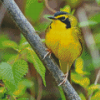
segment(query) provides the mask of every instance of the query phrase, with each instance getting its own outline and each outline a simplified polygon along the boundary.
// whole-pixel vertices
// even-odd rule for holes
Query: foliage
[[[29,44],[23,36],[21,34],[21,39],[18,45],[16,42],[12,41],[7,37],[9,36],[4,35],[0,35],[0,81],[1,79],[5,87],[0,87],[0,100],[3,99],[7,100],[8,95],[10,95],[10,98],[15,99],[17,98],[19,100],[30,100],[26,97],[28,97],[28,93],[26,93],[27,88],[31,88],[34,89],[35,87],[33,85],[34,83],[25,77],[28,72],[28,63],[34,64],[33,65],[33,66],[39,74],[41,77],[43,81],[44,86],[46,86],[45,76],[45,72],[46,70],[44,66],[38,57],[36,53],[32,49]],[[30,20],[34,23],[35,23],[35,30],[36,28],[37,32],[39,31],[44,31],[46,29],[47,25],[47,24],[44,23],[40,24],[39,20],[41,13],[42,12],[44,7],[44,3],[43,2],[39,3],[38,4],[38,0],[27,0],[26,3],[25,14],[29,19]],[[34,99],[35,100],[34,97],[31,97],[32,100]],[[26,94],[26,96],[21,96],[24,94]],[[34,13],[34,14],[32,13],[33,11]],[[45,41],[44,39],[43,41]]]
[[[98,4],[99,6],[100,4],[100,0],[96,0],[96,1]]]
[[[81,4],[82,0],[66,0],[67,4],[70,5],[71,8],[75,8]]]
[[[100,67],[100,57],[97,59],[93,60],[91,56],[88,52],[85,46],[84,49],[82,56],[76,60],[75,67],[75,72],[72,73],[72,81],[77,84],[78,84],[83,88],[86,93],[86,94],[88,97],[89,99],[91,96],[91,100],[99,100],[100,98],[100,84],[95,84],[95,82],[92,82],[95,81],[96,79],[94,80],[94,70]],[[87,22],[83,22],[79,23],[80,28],[81,27],[84,27],[89,26],[91,29],[93,33],[94,40],[96,44],[96,48],[95,49],[98,50],[96,49],[100,50],[100,27],[99,29],[100,25],[100,19],[99,21],[100,16],[100,13],[98,13],[96,14],[91,16]],[[87,100],[83,93],[80,93],[80,96],[82,100]],[[90,50],[94,50],[94,45],[95,44],[91,44],[92,49]],[[95,0],[99,3],[100,0]],[[91,84],[90,85],[90,81],[92,81]],[[97,78],[98,76],[95,77]]]
[[[21,39],[19,44],[15,43],[17,42],[12,41],[7,37],[9,36],[1,35],[0,36],[0,79],[3,82],[4,86],[0,87],[0,100],[8,100],[9,95],[11,100],[15,99],[20,100],[29,100],[29,98],[28,98],[31,93],[29,94],[25,91],[28,91],[28,88],[33,90],[36,86],[35,86],[37,83],[33,81],[35,79],[33,78],[32,77],[32,82],[30,79],[26,78],[26,76],[28,72],[28,63],[31,63],[39,74],[41,76],[44,86],[46,86],[45,75],[46,70],[44,66],[33,49],[31,48],[29,44],[23,36],[21,36]],[[86,95],[89,97],[91,94],[91,100],[99,100],[100,98],[100,84],[94,84],[94,74],[90,74],[95,72],[94,71],[94,70],[100,67],[100,57],[93,62],[93,60],[89,52],[86,47],[85,45],[84,48],[84,49],[81,57],[78,58],[75,63],[75,71],[72,71],[72,72],[71,76],[73,84],[77,84],[79,87],[83,89],[83,91],[78,91],[80,96],[82,100],[86,100]],[[45,21],[41,23],[40,22],[40,17],[42,14],[44,6],[44,4],[43,0],[27,0],[26,5],[25,12],[25,16],[27,16],[34,26],[37,33],[40,31],[40,32],[44,32],[47,27],[50,23],[50,21]],[[79,27],[84,27],[89,26],[91,29],[92,30],[94,39],[96,44],[96,47],[99,51],[100,49],[100,13],[98,13],[96,14],[91,16],[87,22],[83,22],[79,23]],[[81,0],[65,0],[68,5],[67,5],[59,10],[62,11],[66,11],[71,14],[74,14],[75,10],[76,9],[71,10],[71,7],[74,8],[81,4]],[[61,87],[58,87],[59,93],[61,98],[57,100],[66,100],[65,97],[65,96]],[[43,94],[49,95],[50,93],[51,92],[43,91]],[[42,16],[46,19],[48,19],[46,18],[51,15],[48,14],[47,16],[46,14]],[[35,100],[35,96],[32,96],[30,100]],[[100,0],[96,0],[96,1],[100,6]],[[43,43],[45,43],[45,39],[41,39]],[[51,84],[52,83],[50,79],[49,84]],[[94,44],[90,45],[93,46]],[[84,93],[85,90],[85,95]],[[32,95],[34,94],[33,92]]]
[[[33,63],[33,64],[35,68],[42,78],[43,80],[44,85],[46,86],[45,77],[45,68],[41,61],[40,60],[37,56],[35,52],[30,48],[26,49],[28,50],[27,58],[29,62]]]
[[[5,36],[0,36],[4,38],[3,42],[2,40],[1,42],[2,46],[0,48],[3,49],[9,48],[15,51],[16,51],[16,53],[12,55],[7,59],[4,61],[0,63],[0,79],[2,79],[2,80],[5,85],[5,87],[0,89],[2,90],[2,97],[7,91],[7,94],[11,95],[12,97],[16,97],[15,98],[20,96],[23,95],[23,94],[28,87],[32,87],[32,82],[26,79],[24,79],[23,80],[24,74],[25,76],[28,71],[28,66],[27,62],[33,63],[33,64],[35,68],[42,78],[43,80],[44,85],[46,86],[45,77],[45,68],[42,63],[39,59],[35,52],[33,51],[28,43],[22,35],[22,37],[20,41],[19,45],[15,43],[15,42],[5,38],[3,37]],[[5,92],[4,90],[7,88],[7,89]]]
[[[71,12],[71,9],[69,5],[67,5],[62,8],[60,8],[60,12],[61,11],[67,12],[73,15],[75,11],[75,10],[74,8]]]
[[[25,12],[26,16],[28,16],[35,22],[38,20],[41,12],[42,9],[43,11],[43,3],[38,3],[38,1],[36,0],[27,0],[26,4],[26,8]],[[34,13],[34,14],[33,15],[33,13]]]
[[[64,93],[61,87],[59,87],[59,90],[61,97],[62,100],[66,100]]]

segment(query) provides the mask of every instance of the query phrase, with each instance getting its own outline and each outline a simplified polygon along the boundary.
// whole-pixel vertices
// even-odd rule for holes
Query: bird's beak
[[[53,16],[50,16],[47,18],[52,19],[56,20],[57,19]]]

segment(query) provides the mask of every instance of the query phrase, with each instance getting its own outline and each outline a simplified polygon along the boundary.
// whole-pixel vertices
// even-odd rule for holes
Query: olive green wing
[[[51,22],[49,26],[46,28],[45,33],[46,34],[50,31],[52,22]]]
[[[79,27],[73,27],[73,30],[74,32],[77,36],[81,45],[82,49],[83,52],[83,46],[84,42],[83,41],[83,37],[81,33],[81,31]]]

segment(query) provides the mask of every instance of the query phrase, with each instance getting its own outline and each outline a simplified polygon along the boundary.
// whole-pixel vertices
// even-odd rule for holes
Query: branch
[[[0,28],[2,23],[5,13],[6,13],[6,10],[3,5],[1,5],[0,12]]]
[[[45,0],[45,5],[48,9],[49,10],[54,13],[57,11],[53,9],[49,6],[48,1],[49,0]]]
[[[35,30],[32,26],[27,20],[18,7],[14,1],[15,0],[1,0],[4,5],[7,9],[7,10],[14,21],[20,29],[27,40],[31,46],[35,51],[40,59],[47,68],[51,73],[52,75],[55,79],[58,85],[63,79],[62,75],[64,75],[59,68],[56,63],[53,63],[55,62],[48,57],[50,56],[48,56],[44,59],[43,60],[44,55],[48,52],[45,49],[45,48],[41,41],[40,37],[36,34]],[[67,80],[65,84],[62,84],[62,87],[69,100],[81,100],[80,98],[74,89],[70,84]]]

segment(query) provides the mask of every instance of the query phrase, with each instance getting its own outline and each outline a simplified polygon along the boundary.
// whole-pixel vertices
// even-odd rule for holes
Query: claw
[[[51,53],[49,53],[49,59],[51,57]]]
[[[43,58],[44,60],[47,56],[48,54],[50,59],[51,55],[51,50],[47,49],[45,50],[48,51],[44,56]]]
[[[51,52],[47,52],[44,56],[43,59],[45,59],[47,55],[51,54],[49,53]]]
[[[62,82],[57,86],[59,86],[63,84],[67,81],[68,75],[68,73],[67,73],[63,76],[65,77]]]

